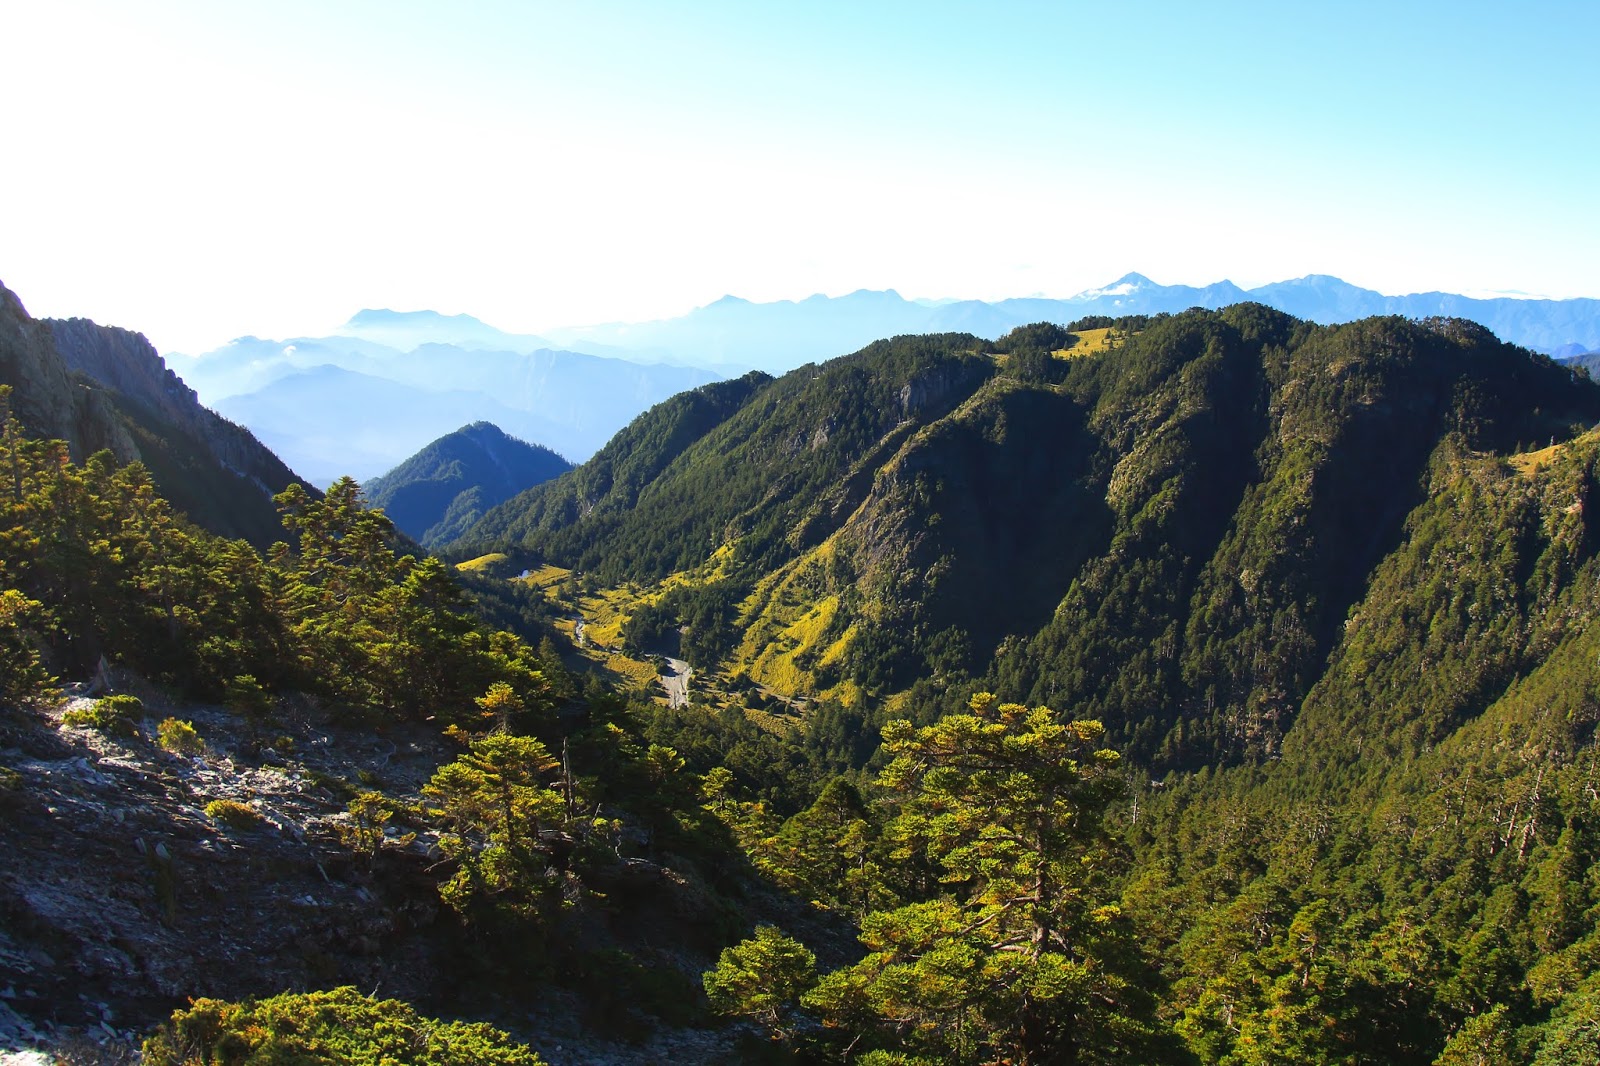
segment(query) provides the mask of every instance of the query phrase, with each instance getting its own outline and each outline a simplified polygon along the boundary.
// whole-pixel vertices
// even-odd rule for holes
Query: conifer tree
[[[957,1063],[999,1061],[1018,1063],[1132,1061],[1153,1037],[1144,996],[1126,978],[1128,948],[1104,878],[1116,855],[1104,828],[1105,809],[1122,788],[1117,753],[1099,747],[1103,729],[1096,721],[1059,722],[1049,709],[1001,703],[988,693],[973,697],[969,714],[950,716],[922,730],[897,720],[884,729],[885,746],[893,758],[878,780],[901,804],[887,831],[903,859],[922,854],[940,871],[941,892],[893,910],[872,912],[861,923],[866,959],[825,977],[805,1001],[833,1024],[874,1030],[891,1041]]]

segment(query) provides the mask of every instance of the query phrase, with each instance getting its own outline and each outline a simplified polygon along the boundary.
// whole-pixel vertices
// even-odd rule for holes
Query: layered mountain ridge
[[[1246,290],[1226,280],[1207,286],[1161,285],[1132,272],[1111,283],[1062,299],[1031,297],[1000,300],[907,300],[892,289],[760,303],[729,295],[674,319],[546,330],[543,336],[506,332],[466,314],[364,309],[328,336],[275,340],[244,336],[199,357],[183,357],[174,364],[207,404],[253,431],[298,471],[320,485],[346,474],[365,480],[379,475],[442,435],[472,421],[489,421],[515,436],[579,461],[593,454],[635,415],[676,393],[753,368],[775,374],[854,350],[880,337],[958,332],[993,338],[1026,324],[1165,313],[1255,301],[1324,325],[1378,315],[1466,317],[1479,321],[1506,340],[1564,356],[1600,348],[1600,300],[1476,299],[1440,292],[1391,297],[1320,274]]]
[[[1375,316],[1460,317],[1480,322],[1504,340],[1549,353],[1572,343],[1584,350],[1600,348],[1600,299],[1555,300],[1514,297],[1476,298],[1440,292],[1390,296],[1320,274],[1244,289],[1226,280],[1206,286],[1161,285],[1136,272],[1068,298],[1027,297],[998,300],[911,301],[894,291],[859,290],[841,297],[813,296],[802,300],[757,303],[729,296],[673,319],[546,330],[551,340],[565,347],[708,365],[753,367],[775,373],[856,349],[877,338],[910,333],[966,332],[993,338],[1024,324],[1042,321],[1064,324],[1094,316],[1175,313],[1197,306],[1212,310],[1240,302],[1258,302],[1312,322],[1331,324]]]
[[[527,346],[538,339],[505,334],[466,316],[448,318],[427,313],[362,312],[344,334],[281,341],[247,337],[199,357],[186,357],[178,364],[185,379],[219,412],[248,426],[304,476],[322,485],[346,474],[364,480],[380,475],[439,437],[474,421],[489,421],[514,436],[576,458],[588,457],[640,411],[674,394],[718,377],[714,372],[678,366],[649,366],[625,360]]]

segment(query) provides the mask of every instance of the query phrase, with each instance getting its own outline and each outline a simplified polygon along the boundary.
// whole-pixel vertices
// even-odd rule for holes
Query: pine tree
[[[868,957],[826,977],[805,1001],[835,1025],[863,1027],[953,1063],[1007,1060],[1016,1063],[1127,1061],[1148,1054],[1153,1033],[1146,998],[1127,978],[1129,948],[1105,878],[1116,857],[1103,823],[1106,809],[1122,788],[1117,753],[1099,747],[1103,727],[1092,721],[1058,722],[1050,709],[1000,703],[988,693],[973,697],[970,714],[950,716],[922,730],[897,720],[884,729],[885,747],[893,757],[878,782],[899,800],[900,812],[887,829],[901,859],[922,855],[941,871],[942,890],[937,896],[865,916],[860,934]]]

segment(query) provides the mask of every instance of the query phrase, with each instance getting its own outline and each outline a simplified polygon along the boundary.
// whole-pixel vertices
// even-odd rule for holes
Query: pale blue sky
[[[6,146],[0,173],[0,277],[38,314],[80,314],[146,331],[163,350],[208,348],[234,335],[322,332],[364,305],[467,311],[510,330],[677,314],[729,292],[757,300],[894,287],[907,296],[1064,296],[1136,269],[1163,283],[1261,283],[1321,271],[1391,293],[1433,289],[1600,296],[1599,3],[1288,3],[950,4],[147,2],[0,0],[0,83]]]

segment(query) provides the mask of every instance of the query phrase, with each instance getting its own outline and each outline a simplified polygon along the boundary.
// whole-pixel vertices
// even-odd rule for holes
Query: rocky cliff
[[[141,458],[138,448],[107,397],[88,382],[75,380],[71,371],[58,352],[49,326],[31,318],[18,297],[0,284],[0,384],[12,387],[11,411],[34,434],[68,441],[75,460],[107,447],[125,462]]]
[[[222,535],[243,537],[263,547],[283,535],[271,497],[299,478],[248,431],[206,409],[141,334],[80,319],[35,321],[15,295],[0,285],[0,384],[12,386],[11,409],[31,434],[67,440],[75,460],[107,448],[122,462],[142,461],[149,467],[162,494],[198,524]]]
[[[151,434],[160,439],[153,451],[147,442],[145,458],[168,497],[204,526],[264,544],[280,535],[271,497],[293,482],[305,483],[247,430],[199,404],[196,394],[169,367],[143,335],[121,328],[101,326],[84,318],[47,321],[57,349],[69,369],[112,391],[118,408],[135,422],[135,439]],[[219,497],[228,507],[217,507]]]

